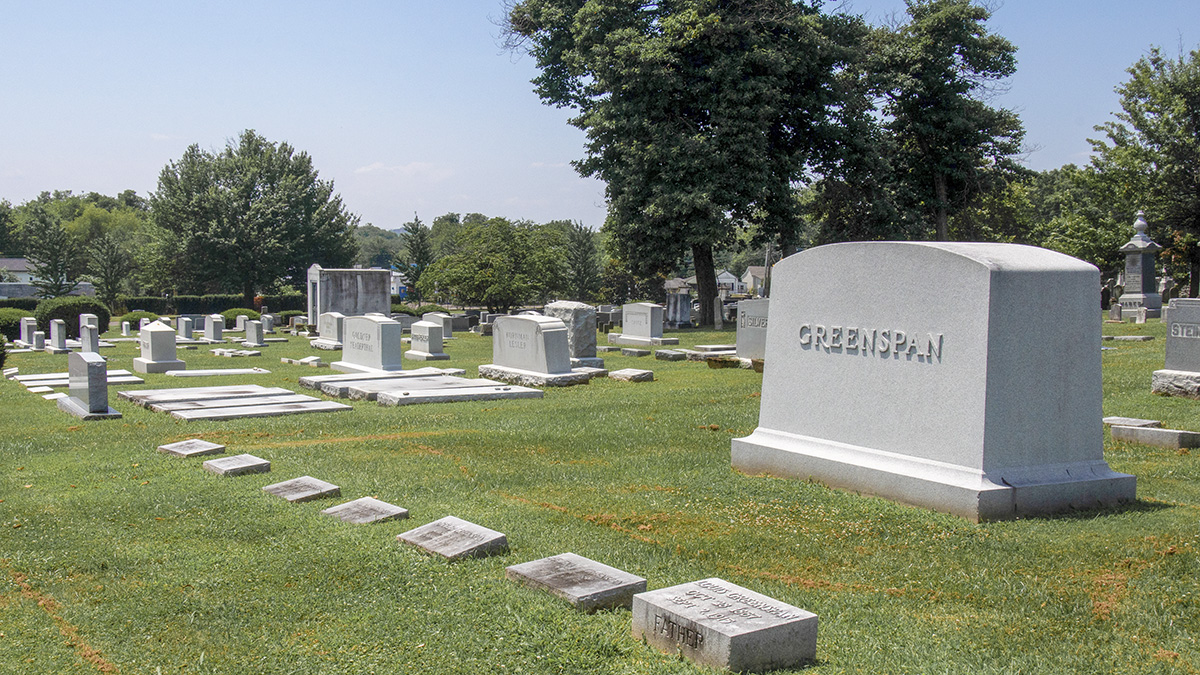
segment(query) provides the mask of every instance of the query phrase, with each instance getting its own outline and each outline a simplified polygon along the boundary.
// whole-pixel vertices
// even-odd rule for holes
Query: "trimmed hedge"
[[[79,315],[86,313],[94,314],[98,317],[100,333],[107,332],[111,317],[110,309],[103,303],[91,297],[85,296],[65,296],[43,300],[38,304],[34,312],[40,330],[49,337],[51,320],[60,319],[64,321],[68,338],[79,338]]]
[[[2,369],[5,365],[8,353],[8,342],[7,338],[0,336],[0,369]]]
[[[5,307],[21,309],[30,312],[34,310],[39,302],[39,298],[22,297],[24,298],[12,298],[0,299],[0,307]]]
[[[227,331],[235,326],[238,315],[246,315],[249,320],[256,320],[260,319],[260,313],[252,309],[244,308],[232,308],[219,313],[224,317]]]
[[[131,330],[137,330],[140,324],[140,319],[145,318],[154,321],[161,317],[153,312],[143,311],[132,311],[123,315],[116,320],[118,324],[125,321],[130,323]]]
[[[30,312],[22,309],[5,307],[0,309],[0,334],[7,338],[10,342],[19,338],[20,324],[20,320],[25,317],[30,316]]]
[[[451,311],[439,305],[430,304],[420,306],[416,310],[416,316],[422,316],[427,313],[438,312],[449,314],[451,314]]]
[[[170,299],[159,296],[118,296],[118,305],[122,307],[126,312],[135,312],[140,311],[153,313],[159,316],[170,314]]]
[[[307,317],[307,312],[300,310],[286,310],[279,312],[271,312],[277,316],[277,328],[288,326],[292,317],[297,316],[303,316]]]
[[[393,313],[400,313],[416,317],[421,316],[416,309],[404,304],[393,303],[391,308]]]

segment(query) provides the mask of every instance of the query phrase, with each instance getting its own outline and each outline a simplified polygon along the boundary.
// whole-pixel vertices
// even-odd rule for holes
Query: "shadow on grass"
[[[1176,508],[1177,505],[1137,499],[1132,502],[1118,505],[1076,510],[1055,514],[1049,514],[1041,516],[1029,516],[1017,520],[1071,521],[1094,520],[1119,515],[1145,513],[1155,513],[1167,509]]]

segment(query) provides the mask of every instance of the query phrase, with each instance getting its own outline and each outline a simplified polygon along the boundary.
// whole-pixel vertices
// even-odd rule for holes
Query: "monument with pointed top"
[[[1162,303],[1155,272],[1155,256],[1163,248],[1145,235],[1148,225],[1143,211],[1139,210],[1134,224],[1135,234],[1132,239],[1119,249],[1126,257],[1124,276],[1125,286],[1119,301],[1124,311],[1133,310],[1144,307],[1148,318],[1155,318],[1161,315]]]
[[[186,365],[183,361],[176,358],[176,333],[174,329],[159,321],[154,321],[141,329],[139,335],[139,344],[142,356],[133,359],[133,367],[135,371],[143,373],[160,373],[186,369]]]

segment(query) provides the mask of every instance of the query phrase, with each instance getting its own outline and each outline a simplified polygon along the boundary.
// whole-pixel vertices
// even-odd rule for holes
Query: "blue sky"
[[[583,134],[565,123],[570,113],[541,105],[528,81],[537,74],[532,59],[504,52],[499,45],[500,0],[346,0],[339,2],[36,2],[0,1],[0,198],[19,204],[44,190],[65,189],[113,194],[131,188],[145,196],[155,189],[160,170],[193,143],[215,150],[247,128],[310,153],[322,177],[333,180],[349,209],[380,228],[397,228],[417,214],[427,222],[445,212],[472,212],[535,220],[570,219],[598,228],[604,218],[603,185],[577,176],[568,162],[582,156]],[[1009,0],[997,7],[988,26],[1018,46],[1018,72],[994,104],[1017,109],[1026,125],[1030,167],[1038,170],[1087,161],[1092,126],[1109,120],[1118,103],[1112,89],[1126,79],[1125,69],[1156,44],[1172,55],[1200,47],[1200,0]],[[876,23],[903,9],[903,0],[849,0],[825,5],[860,13]]]

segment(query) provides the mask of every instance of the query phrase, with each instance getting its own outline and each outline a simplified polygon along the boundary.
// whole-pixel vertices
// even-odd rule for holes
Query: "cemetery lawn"
[[[186,378],[146,375],[146,384],[110,388],[111,403],[124,419],[83,423],[11,381],[0,381],[0,673],[380,673],[711,673],[631,638],[629,610],[577,613],[561,600],[505,580],[504,567],[569,551],[647,578],[650,590],[715,576],[819,614],[818,659],[805,673],[1180,673],[1200,671],[1200,454],[1105,440],[1105,456],[1114,469],[1138,476],[1138,503],[1119,509],[983,524],[797,481],[740,475],[730,469],[730,439],[749,434],[756,425],[761,376],[751,371],[605,354],[608,368],[652,368],[655,383],[604,381],[546,392],[544,399],[385,407],[355,400],[353,411],[215,422],[182,422],[117,399],[115,390],[255,383],[309,393],[296,379],[331,371],[281,364],[278,357],[335,356],[296,337],[253,358],[230,359],[180,350],[190,369],[266,367],[270,375]],[[1164,325],[1154,320],[1145,326],[1104,324],[1105,333],[1155,335],[1152,342],[1104,342],[1104,414],[1159,419],[1165,427],[1200,430],[1200,402],[1150,395],[1150,374],[1163,365]],[[398,533],[451,514],[507,534],[511,549],[504,555],[449,564],[396,541]],[[206,473],[199,458],[181,459],[156,452],[156,446],[198,436],[272,461],[272,472],[229,478]],[[368,495],[410,509],[410,519],[357,527],[320,514],[322,508]],[[262,486],[305,475],[338,484],[343,497],[293,505],[261,491]],[[446,345],[452,360],[428,365],[467,369],[490,362],[490,338],[462,334]],[[66,356],[15,354],[8,361],[23,373],[65,371]],[[685,346],[734,341],[730,332],[673,332]],[[113,368],[132,369],[133,343],[102,350]]]

